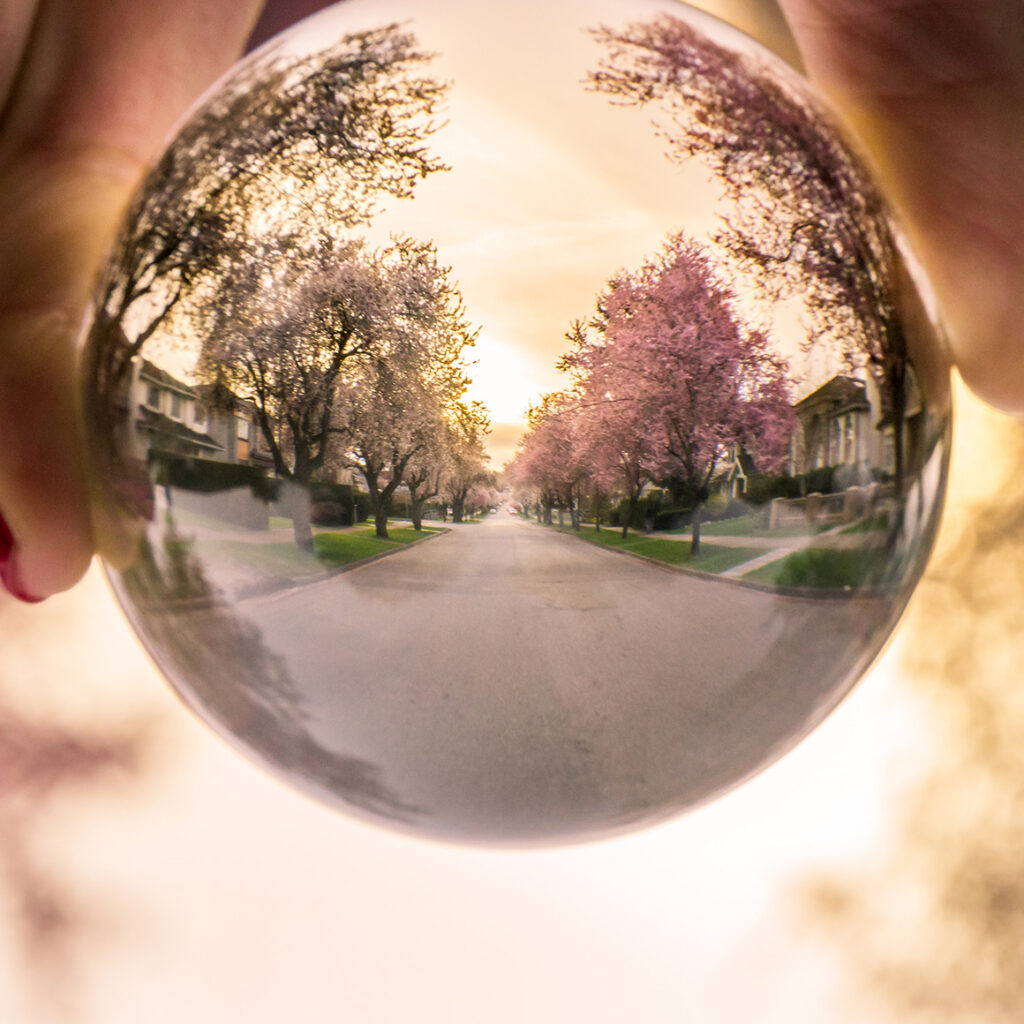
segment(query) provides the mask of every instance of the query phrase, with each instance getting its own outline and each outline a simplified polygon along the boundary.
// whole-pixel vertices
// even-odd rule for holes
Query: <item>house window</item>
[[[207,418],[205,410],[200,405],[195,405],[193,411],[193,422],[196,428],[201,430],[205,429],[207,422]]]
[[[247,461],[250,454],[249,435],[250,437],[250,424],[248,420],[241,417],[236,417],[235,421],[236,431],[236,450],[235,454],[237,461]]]
[[[182,419],[182,399],[180,395],[176,393],[172,393],[171,398],[171,410],[170,414],[172,418],[178,419]]]
[[[161,393],[159,387],[154,384],[150,384],[147,389],[146,400],[146,406],[158,411],[160,410],[160,401]]]

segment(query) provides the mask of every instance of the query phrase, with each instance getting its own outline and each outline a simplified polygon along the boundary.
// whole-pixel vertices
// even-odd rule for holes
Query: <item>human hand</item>
[[[1024,413],[1024,5],[1018,0],[903,0],[778,0],[789,19],[809,71],[861,135],[934,287],[955,361],[966,382],[985,400],[1012,413]]]
[[[58,0],[44,5],[28,0],[11,0],[0,28],[0,94],[5,104],[0,122],[0,574],[8,590],[24,598],[48,596],[75,583],[94,550],[75,419],[75,345],[95,274],[134,185],[176,119],[240,52],[261,5],[257,0]],[[1024,411],[1024,327],[1021,323],[1024,245],[1024,16],[1019,0],[927,0],[899,5],[883,0],[781,0],[812,74],[862,133],[936,287],[960,370],[980,395],[1013,411]],[[266,6],[262,36],[323,5],[315,0],[276,0]]]
[[[43,598],[73,584],[87,568],[93,546],[75,417],[75,346],[97,270],[133,188],[177,118],[241,51],[261,5],[257,0],[60,0],[48,3],[8,0],[0,27],[0,294],[0,574],[7,589],[23,599]]]

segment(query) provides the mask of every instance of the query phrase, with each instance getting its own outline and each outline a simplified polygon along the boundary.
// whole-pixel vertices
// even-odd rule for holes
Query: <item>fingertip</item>
[[[22,541],[0,513],[0,582],[8,594],[24,603],[35,604],[72,587],[83,577],[91,561],[90,546],[85,539],[67,535],[51,537],[45,544],[39,540]]]

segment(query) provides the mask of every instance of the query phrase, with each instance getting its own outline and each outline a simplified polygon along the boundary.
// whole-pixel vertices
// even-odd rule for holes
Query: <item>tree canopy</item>
[[[617,274],[598,298],[596,313],[589,323],[575,323],[568,335],[573,345],[559,363],[574,379],[573,389],[536,410],[520,451],[518,471],[543,489],[556,477],[564,484],[578,478],[583,464],[596,484],[616,487],[634,504],[646,479],[681,478],[695,508],[704,500],[714,470],[732,445],[742,445],[766,469],[774,469],[787,453],[795,422],[785,361],[774,353],[767,334],[746,326],[736,313],[733,293],[718,280],[707,250],[682,234],[669,237],[660,253],[634,271]],[[699,530],[694,530],[694,550],[699,546]]]
[[[419,180],[445,166],[427,150],[426,141],[438,126],[436,116],[447,88],[422,71],[431,56],[421,51],[412,35],[395,24],[345,36],[329,47],[310,56],[291,56],[277,50],[242,65],[183,127],[138,190],[100,288],[93,334],[93,372],[101,396],[116,396],[133,357],[189,296],[245,257],[255,238],[331,233],[336,236],[370,220],[380,196],[407,197]]]
[[[907,348],[901,306],[904,272],[893,226],[882,197],[866,167],[806,85],[761,57],[731,51],[679,17],[662,15],[619,31],[603,27],[592,33],[606,53],[589,80],[592,88],[622,104],[660,107],[665,117],[658,126],[674,159],[701,158],[724,185],[730,204],[717,240],[770,296],[796,292],[808,302],[818,339],[830,337],[851,365],[866,368],[874,375],[897,423],[902,420],[906,399]],[[902,477],[902,447],[896,430],[897,479]]]

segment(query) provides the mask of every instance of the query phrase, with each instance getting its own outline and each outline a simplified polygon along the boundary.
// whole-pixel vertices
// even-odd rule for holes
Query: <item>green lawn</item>
[[[704,523],[701,524],[701,536],[724,536],[735,537],[739,536],[784,538],[814,535],[828,528],[804,524],[797,524],[769,529],[762,526],[763,518],[760,514],[752,514],[730,519]],[[686,527],[668,532],[679,535],[689,535],[690,528]]]
[[[889,516],[885,512],[872,518],[860,520],[847,527],[840,531],[843,535],[871,532],[883,531],[889,529]]]
[[[427,535],[440,532],[440,528],[424,526],[423,530],[418,532],[411,527],[397,527],[388,525],[388,541],[400,544],[407,544],[422,538]],[[376,539],[375,527],[370,527],[348,535],[352,536]],[[336,536],[332,534],[324,534],[321,536]]]
[[[720,573],[764,553],[759,549],[753,549],[717,546],[702,543],[700,552],[696,558],[691,557],[690,543],[631,533],[623,540],[621,530],[605,528],[599,531],[585,525],[577,534],[569,527],[559,528],[561,532],[574,535],[585,541],[624,550],[670,564],[688,566],[708,573]]]
[[[377,539],[373,528],[352,532],[324,532],[313,535],[314,551],[312,556],[296,547],[292,542],[268,543],[251,543],[243,541],[222,541],[204,546],[205,553],[214,558],[221,557],[237,566],[249,568],[255,573],[299,580],[318,575],[325,568],[336,568],[375,555],[398,548],[439,531],[425,529],[421,534],[410,528],[390,528],[388,540]]]
[[[773,584],[782,587],[810,587],[830,589],[850,589],[877,584],[883,580],[888,564],[887,554],[882,548],[850,549],[808,548],[794,553],[746,574],[743,579]]]

